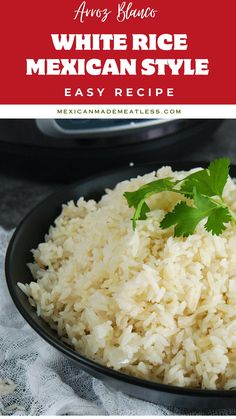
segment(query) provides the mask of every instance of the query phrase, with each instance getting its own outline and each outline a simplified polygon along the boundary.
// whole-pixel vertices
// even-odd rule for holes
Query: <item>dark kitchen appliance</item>
[[[218,120],[154,119],[136,119],[132,120],[126,119],[48,119],[28,120],[13,119],[0,121],[0,164],[3,169],[24,172],[32,177],[41,176],[46,178],[67,179],[73,179],[90,174],[101,169],[107,169],[129,164],[129,162],[140,163],[156,160],[174,159],[188,148],[197,147],[201,141],[209,141],[213,132],[222,121]]]
[[[16,230],[11,240],[7,251],[6,262],[6,275],[9,291],[16,306],[22,315],[31,326],[40,336],[74,362],[78,366],[103,381],[110,386],[138,398],[164,405],[189,409],[215,411],[219,409],[225,409],[236,408],[236,391],[206,390],[184,388],[156,383],[144,380],[115,371],[88,359],[76,352],[59,339],[55,331],[46,323],[36,315],[35,309],[31,306],[26,297],[17,285],[18,280],[25,283],[32,281],[31,271],[27,268],[27,263],[32,262],[32,256],[30,249],[35,248],[42,241],[50,225],[59,214],[61,210],[61,204],[72,199],[77,200],[81,195],[88,199],[99,199],[104,192],[104,188],[112,188],[120,181],[158,169],[162,165],[153,163],[140,166],[128,167],[99,175],[83,180],[76,184],[68,186],[52,195],[40,204],[28,214]],[[188,170],[194,167],[206,167],[206,163],[199,162],[195,163],[169,162],[174,170]],[[236,165],[231,165],[231,175],[236,178]]]

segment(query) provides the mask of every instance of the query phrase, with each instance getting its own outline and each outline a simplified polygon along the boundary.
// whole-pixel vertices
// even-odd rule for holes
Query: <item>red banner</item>
[[[221,4],[212,1],[166,0],[147,0],[130,2],[101,0],[88,1],[66,0],[23,0],[12,3],[4,0],[1,11],[1,52],[2,56],[0,71],[1,89],[0,104],[210,104],[236,104],[235,61],[235,1],[231,0]]]

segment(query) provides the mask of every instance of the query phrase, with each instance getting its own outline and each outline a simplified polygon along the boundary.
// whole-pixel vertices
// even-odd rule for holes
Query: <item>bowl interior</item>
[[[86,179],[82,180],[76,184],[64,188],[49,197],[31,211],[23,220],[16,230],[11,240],[7,251],[6,260],[6,277],[9,290],[13,300],[18,309],[25,319],[36,331],[40,335],[51,344],[73,360],[78,362],[82,365],[87,366],[103,374],[141,386],[159,390],[180,393],[192,393],[207,394],[222,393],[235,397],[236,392],[184,389],[172,386],[164,385],[143,380],[115,371],[89,360],[77,353],[71,348],[61,341],[57,335],[42,319],[38,317],[35,311],[29,303],[27,298],[17,285],[18,282],[27,283],[31,282],[33,278],[26,264],[33,260],[30,250],[37,247],[40,242],[44,241],[44,236],[48,231],[49,227],[60,213],[62,204],[72,200],[77,201],[82,195],[86,200],[91,199],[99,200],[106,188],[113,188],[118,182],[156,170],[164,164],[162,163],[151,163],[136,167],[127,167],[115,172],[109,172]],[[171,162],[164,165],[171,165],[174,170],[188,170],[194,167],[207,166],[207,163],[201,162],[193,163]],[[231,166],[231,175],[236,176],[236,166]]]

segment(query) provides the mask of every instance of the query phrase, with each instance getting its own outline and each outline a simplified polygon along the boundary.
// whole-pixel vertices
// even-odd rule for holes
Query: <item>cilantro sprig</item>
[[[144,185],[134,192],[125,192],[124,194],[129,206],[134,208],[135,212],[132,219],[133,229],[135,229],[138,220],[145,220],[150,209],[146,201],[150,196],[164,191],[168,191],[178,193],[184,200],[178,203],[171,212],[167,213],[161,222],[160,227],[164,229],[174,226],[174,236],[188,236],[194,233],[196,227],[201,220],[206,220],[204,225],[206,230],[216,235],[220,235],[226,228],[226,224],[231,221],[236,225],[236,220],[235,216],[227,206],[223,199],[223,191],[229,175],[229,170],[230,162],[228,158],[221,158],[211,162],[207,169],[203,169],[193,173],[181,180],[177,181],[170,177],[157,180]],[[190,205],[186,202],[186,198],[191,198]]]

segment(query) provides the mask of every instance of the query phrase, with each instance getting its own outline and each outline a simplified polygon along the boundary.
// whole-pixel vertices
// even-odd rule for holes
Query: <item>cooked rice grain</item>
[[[34,263],[29,266],[36,281],[28,285],[18,284],[27,295],[41,317],[53,327],[64,340],[86,356],[107,366],[135,376],[172,385],[215,389],[222,388],[229,389],[236,388],[236,227],[230,223],[221,236],[214,236],[205,230],[201,222],[194,234],[186,238],[173,238],[173,229],[161,230],[159,223],[166,211],[171,210],[179,199],[177,194],[164,192],[150,198],[149,206],[152,210],[147,220],[138,222],[137,230],[133,231],[130,219],[133,213],[123,196],[124,191],[132,191],[157,178],[172,176],[179,179],[187,174],[183,172],[172,172],[171,167],[164,167],[156,172],[120,183],[112,190],[108,190],[98,204],[92,200],[87,202],[81,197],[76,204],[72,201],[65,205],[45,239],[33,252]],[[230,178],[224,190],[224,198],[232,210],[236,212],[236,186]]]

